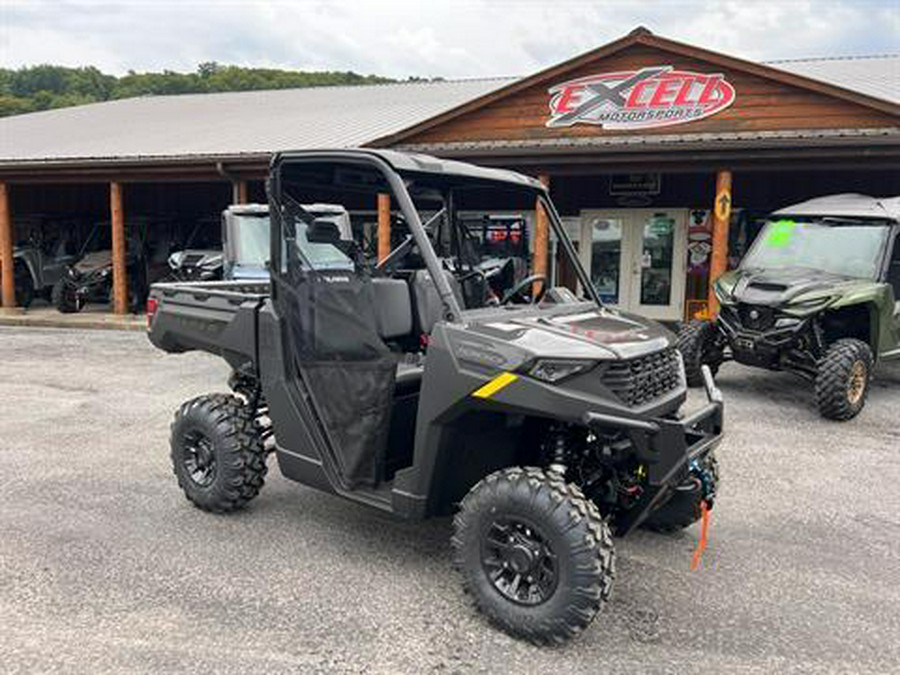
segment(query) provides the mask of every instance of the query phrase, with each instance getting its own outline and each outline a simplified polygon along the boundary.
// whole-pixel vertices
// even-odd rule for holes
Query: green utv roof
[[[900,221],[900,196],[880,198],[854,193],[847,193],[811,199],[776,211],[772,216],[825,216],[859,218],[876,218]]]

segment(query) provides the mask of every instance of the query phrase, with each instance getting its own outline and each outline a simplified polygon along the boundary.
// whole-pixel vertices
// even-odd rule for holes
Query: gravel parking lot
[[[701,571],[688,571],[698,528],[669,537],[642,532],[619,542],[619,575],[613,601],[582,638],[562,648],[543,649],[515,641],[490,627],[467,603],[449,563],[449,521],[406,523],[286,481],[273,469],[263,494],[242,514],[218,518],[191,507],[177,488],[167,458],[168,423],[178,403],[196,394],[223,390],[227,366],[206,354],[168,356],[154,350],[142,334],[0,327],[0,661],[5,672],[404,672],[712,673],[735,672],[898,672],[900,657],[900,367],[882,368],[863,416],[847,425],[819,420],[804,385],[790,376],[726,366],[718,379],[728,404],[728,437],[719,454],[724,481]]]

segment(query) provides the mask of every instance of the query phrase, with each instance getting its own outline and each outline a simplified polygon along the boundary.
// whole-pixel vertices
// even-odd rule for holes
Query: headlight
[[[724,290],[720,283],[714,283],[714,290],[716,297],[720,304],[732,304],[734,300],[733,299],[732,295]]]
[[[528,375],[542,381],[550,383],[555,383],[563,379],[588,370],[594,367],[595,361],[573,360],[539,359],[532,365],[528,371]]]

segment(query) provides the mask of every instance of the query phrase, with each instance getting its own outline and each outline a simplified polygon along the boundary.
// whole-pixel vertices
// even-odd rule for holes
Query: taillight
[[[147,328],[150,329],[153,318],[157,312],[158,306],[158,299],[151,297],[147,299],[146,308]]]

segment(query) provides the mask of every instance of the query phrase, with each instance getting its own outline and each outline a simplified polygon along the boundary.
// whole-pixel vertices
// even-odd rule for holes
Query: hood
[[[75,263],[74,268],[81,273],[89,273],[103,268],[112,266],[112,260],[111,251],[107,250],[103,251],[97,251],[85,254],[79,261]]]
[[[659,351],[674,344],[674,335],[659,323],[639,316],[607,308],[598,308],[588,302],[563,309],[541,310],[523,315],[518,313],[508,318],[496,315],[496,320],[486,320],[470,327],[475,331],[506,341],[539,357],[599,359],[628,359]]]
[[[721,296],[734,302],[774,307],[789,304],[797,300],[809,300],[829,298],[842,295],[862,287],[873,285],[871,280],[844,276],[816,269],[798,267],[792,268],[763,270],[759,269],[739,269],[726,273],[715,283]]]

